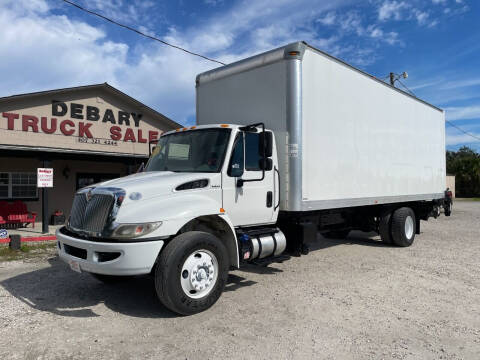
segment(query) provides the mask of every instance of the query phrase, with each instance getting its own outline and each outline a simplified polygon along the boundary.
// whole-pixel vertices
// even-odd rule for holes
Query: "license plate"
[[[71,269],[76,272],[80,273],[82,272],[80,266],[79,262],[72,260],[70,260],[69,263]]]

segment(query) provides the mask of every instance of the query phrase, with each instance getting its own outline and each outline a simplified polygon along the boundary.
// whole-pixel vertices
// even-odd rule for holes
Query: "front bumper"
[[[82,271],[101,274],[112,275],[133,275],[148,274],[153,267],[159,253],[164,244],[162,240],[135,242],[126,243],[122,242],[111,243],[90,241],[76,238],[72,236],[64,234],[58,229],[56,233],[58,244],[57,248],[59,256],[64,262],[69,263],[73,261],[78,263]]]

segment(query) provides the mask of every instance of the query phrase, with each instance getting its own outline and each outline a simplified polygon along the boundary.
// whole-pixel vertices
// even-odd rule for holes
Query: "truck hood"
[[[141,194],[141,200],[144,200],[159,196],[172,195],[176,187],[187,182],[204,179],[210,180],[205,189],[220,188],[221,184],[220,178],[221,174],[217,173],[185,173],[165,171],[154,171],[150,172],[143,172],[107,181],[91,186],[97,188],[111,187],[124,189],[126,193],[125,199],[122,205],[126,205],[134,201],[129,198],[129,194],[136,192]],[[196,189],[197,191],[203,189]]]

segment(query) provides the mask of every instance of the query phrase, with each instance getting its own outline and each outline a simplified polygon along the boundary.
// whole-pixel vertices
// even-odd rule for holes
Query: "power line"
[[[163,44],[177,49],[185,52],[192,55],[197,56],[209,61],[217,63],[223,65],[227,65],[222,62],[208,57],[191,51],[183,48],[179,46],[171,44],[165,41],[153,36],[149,35],[127,25],[118,22],[105,16],[93,11],[87,9],[71,1],[67,0],[59,0],[66,3],[79,9],[80,10],[92,15],[99,17],[104,20],[126,29],[134,32],[140,35],[155,41],[157,41]]]
[[[459,127],[451,122],[447,120],[444,121],[449,124],[451,126],[455,128],[463,133],[472,137],[480,141],[480,137],[479,137],[468,132]]]
[[[397,80],[409,93],[415,97],[418,97],[404,84],[403,83],[400,79],[397,79]]]

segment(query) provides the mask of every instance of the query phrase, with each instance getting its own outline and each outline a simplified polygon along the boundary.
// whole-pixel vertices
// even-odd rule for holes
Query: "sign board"
[[[8,113],[0,109],[0,135],[2,135],[2,145],[16,145],[27,144],[33,147],[42,147],[50,143],[56,148],[86,151],[124,153],[129,154],[148,155],[148,143],[157,141],[163,131],[159,128],[160,122],[159,116],[155,118],[141,113],[136,108],[118,107],[118,103],[122,102],[122,97],[114,100],[115,105],[93,94],[75,102],[52,100],[47,97],[42,99],[39,104],[29,100],[33,104],[26,107],[24,103],[18,103],[18,108],[13,108]],[[9,136],[8,131],[15,131],[15,136]],[[164,130],[169,130],[169,126]]]
[[[37,187],[41,188],[46,187],[53,187],[53,168],[37,168]]]

